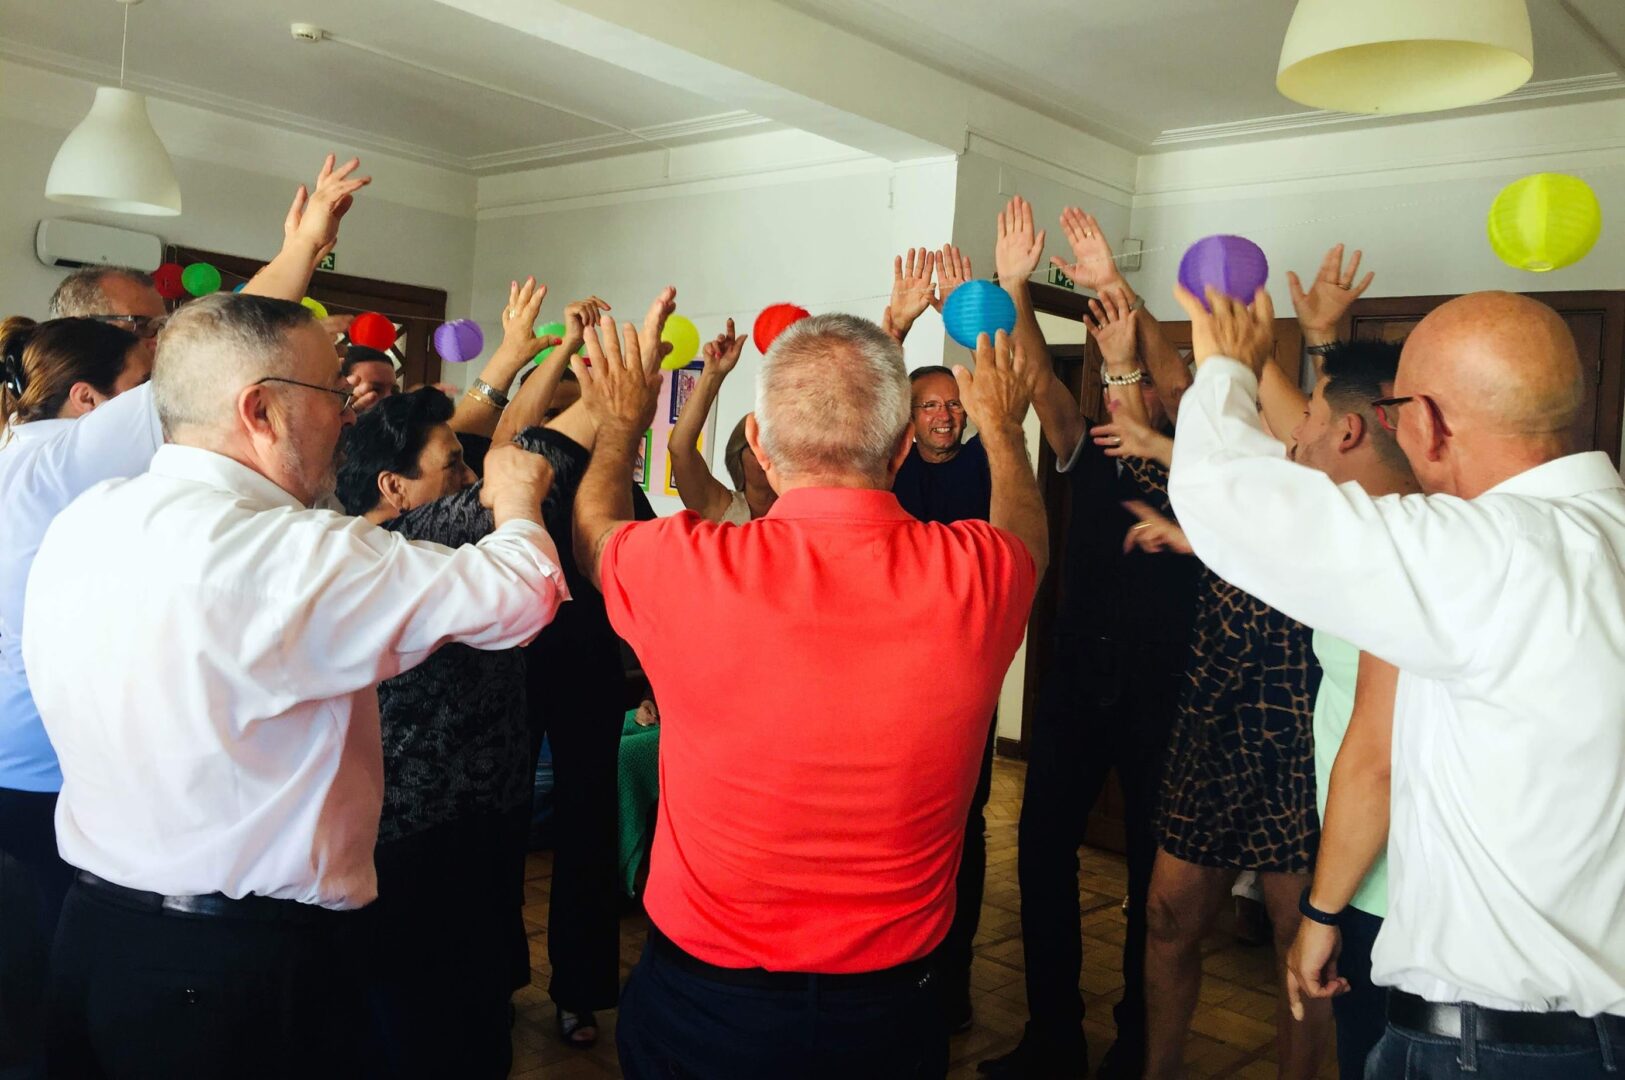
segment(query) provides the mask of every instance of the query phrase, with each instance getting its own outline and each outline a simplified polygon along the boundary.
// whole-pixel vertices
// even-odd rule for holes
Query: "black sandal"
[[[596,1044],[598,1037],[598,1026],[594,1014],[589,1011],[576,1013],[556,1006],[556,1023],[558,1035],[567,1045],[579,1049],[588,1049]]]

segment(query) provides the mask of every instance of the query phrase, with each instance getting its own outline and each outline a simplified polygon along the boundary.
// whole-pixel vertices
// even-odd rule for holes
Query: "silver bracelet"
[[[1143,369],[1137,369],[1127,375],[1113,375],[1107,372],[1103,365],[1101,372],[1102,385],[1108,387],[1119,387],[1128,386],[1140,383],[1144,376]]]
[[[506,407],[509,402],[506,395],[478,376],[471,385],[469,389],[478,391],[486,397],[492,405],[500,409]]]

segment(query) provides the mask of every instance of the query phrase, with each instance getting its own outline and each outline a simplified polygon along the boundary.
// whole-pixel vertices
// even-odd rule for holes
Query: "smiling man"
[[[978,435],[963,443],[966,415],[953,374],[947,367],[929,366],[910,372],[913,445],[897,474],[893,490],[903,508],[919,520],[946,524],[961,520],[987,520],[991,495],[991,477],[987,456]]]

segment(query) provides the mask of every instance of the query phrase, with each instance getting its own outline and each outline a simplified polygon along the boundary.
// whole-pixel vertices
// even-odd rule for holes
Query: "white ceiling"
[[[276,124],[287,122],[348,137],[354,144],[471,172],[499,171],[586,155],[689,142],[765,122],[727,106],[428,0],[145,0],[129,10],[128,83],[161,96]],[[118,74],[123,8],[109,0],[0,0],[0,56],[97,80]],[[294,40],[288,27],[295,21],[315,23],[333,36],[315,45]]]
[[[1327,117],[1283,98],[1273,86],[1281,45],[1295,4],[1290,0],[1142,0],[1138,3],[1095,0],[781,0],[791,6],[1062,121],[1132,149],[1143,151],[1192,140],[1268,134]],[[1625,0],[1529,0],[1536,60],[1533,80],[1519,100],[1549,104],[1542,91],[1625,94],[1620,55],[1625,52]],[[1362,118],[1361,123],[1393,122]]]

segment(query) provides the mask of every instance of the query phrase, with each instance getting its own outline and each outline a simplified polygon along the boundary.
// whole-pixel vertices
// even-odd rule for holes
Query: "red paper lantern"
[[[375,312],[365,312],[356,316],[351,323],[348,332],[350,340],[355,344],[385,352],[394,345],[397,339],[397,329],[390,319]]]
[[[800,306],[788,303],[777,303],[769,306],[762,311],[755,321],[753,329],[753,340],[758,351],[765,354],[775,339],[789,326],[802,319],[809,317],[810,313]]]
[[[152,274],[154,286],[162,298],[176,300],[188,295],[182,280],[183,268],[177,263],[164,263]]]

